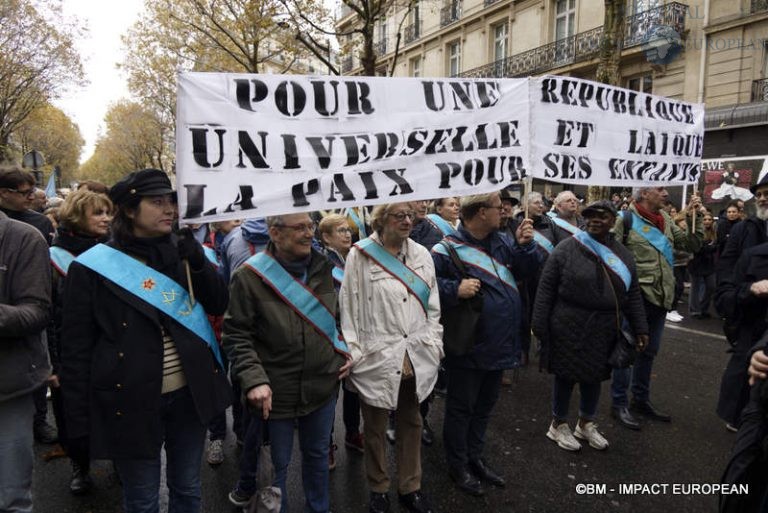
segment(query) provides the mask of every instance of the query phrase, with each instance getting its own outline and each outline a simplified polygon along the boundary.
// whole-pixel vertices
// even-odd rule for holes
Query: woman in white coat
[[[376,206],[372,215],[373,235],[353,245],[347,259],[344,278],[340,293],[341,327],[352,356],[351,384],[359,393],[364,422],[365,458],[366,473],[371,492],[369,512],[383,513],[389,510],[388,490],[390,483],[387,466],[385,433],[389,411],[394,409],[396,418],[396,456],[399,502],[411,512],[434,512],[421,490],[421,436],[422,422],[418,404],[429,395],[435,384],[440,360],[443,355],[439,299],[433,260],[425,248],[409,239],[415,215],[407,202]]]

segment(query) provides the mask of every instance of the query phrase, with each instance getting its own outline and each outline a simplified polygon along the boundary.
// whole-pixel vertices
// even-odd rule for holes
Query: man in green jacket
[[[653,420],[669,422],[672,418],[658,409],[650,402],[650,382],[654,358],[658,353],[663,333],[666,314],[671,308],[674,297],[675,279],[673,269],[673,250],[696,252],[701,246],[703,234],[700,222],[696,223],[696,232],[692,233],[691,213],[701,207],[700,198],[694,195],[686,208],[689,218],[684,229],[678,227],[662,208],[667,201],[668,193],[664,187],[646,187],[633,189],[634,202],[623,216],[617,219],[614,231],[616,239],[624,243],[636,259],[637,273],[650,333],[648,346],[638,356],[632,369],[614,369],[612,385],[612,414],[623,426],[638,431],[641,426],[630,412],[627,390],[631,384],[633,398],[631,409]]]
[[[257,253],[234,272],[231,283],[229,308],[223,324],[223,344],[232,365],[233,375],[238,379],[249,406],[256,408],[265,420],[269,433],[276,481],[282,492],[282,512],[288,512],[286,474],[292,450],[295,424],[301,441],[303,486],[306,500],[305,512],[326,513],[329,508],[328,450],[339,380],[347,375],[350,364],[343,342],[337,341],[336,324],[337,298],[332,276],[333,264],[311,246],[316,226],[306,213],[267,217],[270,242],[263,253]]]

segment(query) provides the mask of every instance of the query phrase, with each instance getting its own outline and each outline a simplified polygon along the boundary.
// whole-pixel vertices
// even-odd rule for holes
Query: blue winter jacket
[[[518,362],[520,343],[520,326],[522,314],[520,294],[501,284],[499,279],[488,274],[473,266],[466,266],[467,273],[472,277],[480,280],[483,294],[483,311],[476,328],[474,349],[467,355],[462,357],[446,356],[446,363],[449,368],[472,368],[488,370],[508,369],[516,366]],[[506,235],[499,232],[494,232],[482,241],[475,240],[463,227],[459,227],[457,235],[451,237],[457,241],[481,248],[494,257],[497,262],[507,266],[518,280],[535,275],[543,260],[535,242],[522,247]],[[442,255],[433,250],[432,254],[435,265],[442,311],[458,306],[458,289],[462,275],[449,256]]]
[[[254,254],[258,252],[263,251],[270,239],[266,222],[263,218],[246,220],[241,226],[229,233],[222,242],[220,251],[221,253],[221,262],[220,271],[226,280],[229,281],[233,272],[249,258]]]

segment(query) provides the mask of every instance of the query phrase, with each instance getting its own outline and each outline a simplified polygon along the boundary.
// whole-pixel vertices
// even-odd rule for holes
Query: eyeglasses
[[[296,232],[304,232],[315,233],[317,227],[317,223],[300,223],[296,224],[280,224],[276,226],[282,228],[287,228],[292,230]]]
[[[760,199],[764,198],[768,198],[768,191],[763,192],[759,191],[754,194],[755,198]],[[738,209],[741,210],[743,210],[743,208]]]
[[[415,212],[399,212],[395,213],[388,213],[388,215],[393,217],[399,222],[403,222],[407,217],[410,221],[414,220],[416,216]]]
[[[20,190],[12,188],[5,188],[9,191],[27,197],[35,196],[37,189],[33,187],[33,188],[26,190]]]
[[[340,227],[335,230],[337,234],[345,235],[347,234],[351,234],[352,232],[352,230],[350,228],[346,227]]]

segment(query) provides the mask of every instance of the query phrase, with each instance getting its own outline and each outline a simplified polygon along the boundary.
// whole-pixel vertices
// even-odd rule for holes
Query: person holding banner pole
[[[238,380],[253,415],[260,415],[268,430],[275,473],[274,485],[281,489],[281,512],[286,513],[290,510],[286,482],[293,447],[294,431],[297,426],[301,452],[302,482],[305,498],[304,512],[325,513],[329,512],[329,442],[340,380],[348,374],[350,363],[347,347],[336,326],[337,296],[332,274],[333,264],[312,245],[316,226],[306,212],[266,217],[270,240],[265,250],[254,255],[233,273],[230,287],[231,299],[223,324],[223,344],[231,363],[233,376]]]
[[[564,450],[575,451],[582,447],[577,439],[585,440],[593,449],[604,450],[609,446],[594,421],[599,401],[601,382],[611,378],[611,369],[607,359],[621,335],[621,319],[626,319],[637,337],[639,350],[648,343],[648,330],[633,257],[610,233],[617,215],[615,208],[609,200],[599,200],[589,205],[582,213],[587,223],[586,228],[557,246],[542,270],[534,308],[532,325],[534,333],[542,343],[541,364],[554,375],[552,403],[553,419],[546,436]],[[580,390],[579,418],[573,434],[567,422],[570,398],[574,387],[578,383]]]
[[[206,314],[222,315],[229,299],[226,284],[189,231],[176,235],[172,231],[177,214],[176,197],[166,173],[155,169],[146,169],[129,174],[110,189],[110,198],[117,208],[112,227],[112,238],[108,244],[98,244],[79,255],[69,268],[63,296],[61,380],[70,455],[88,447],[94,459],[113,459],[122,484],[125,513],[141,513],[159,511],[161,452],[164,446],[170,511],[196,513],[201,510],[200,469],[208,422],[231,404],[231,394],[222,363],[222,356]],[[189,284],[185,272],[186,262],[191,270]],[[196,300],[193,304],[190,289],[194,288]]]
[[[347,259],[340,295],[342,329],[353,360],[349,383],[359,394],[364,421],[365,465],[370,492],[369,513],[386,513],[390,506],[388,493],[390,486],[386,453],[386,431],[390,410],[395,412],[396,445],[395,454],[398,478],[397,490],[399,503],[412,513],[428,513],[434,511],[422,489],[421,450],[422,420],[418,407],[430,394],[436,382],[439,364],[443,355],[439,297],[433,261],[426,249],[409,238],[416,215],[409,203],[383,204],[374,208],[371,218],[372,236],[354,244]]]
[[[462,224],[455,235],[446,238],[432,249],[440,292],[440,303],[445,315],[451,315],[451,309],[458,307],[461,300],[473,297],[482,291],[482,307],[468,351],[463,347],[460,354],[447,354],[445,364],[449,376],[443,434],[449,476],[462,492],[475,496],[485,495],[481,480],[499,488],[505,486],[505,479],[488,465],[483,454],[487,426],[499,395],[503,370],[515,367],[518,363],[521,329],[523,319],[522,302],[516,281],[523,277],[537,274],[543,258],[533,237],[532,220],[524,219],[516,231],[516,241],[499,232],[502,206],[500,194],[496,193],[463,197],[461,206]],[[464,269],[458,268],[459,259]]]
[[[691,232],[689,223],[686,230],[680,229],[662,207],[667,203],[668,193],[664,186],[634,188],[633,193],[634,202],[616,222],[614,229],[615,239],[621,241],[632,254],[636,262],[638,278],[644,302],[644,308],[649,329],[649,342],[646,350],[639,354],[632,369],[614,369],[612,384],[612,415],[623,426],[633,430],[640,430],[640,424],[630,412],[630,406],[633,411],[653,420],[671,422],[671,417],[657,408],[650,400],[650,384],[654,360],[659,351],[667,313],[672,308],[675,292],[674,257],[673,250],[696,252],[701,246],[703,235],[700,223],[697,232]],[[701,207],[701,199],[694,194],[685,209],[687,215]],[[630,405],[628,394],[630,387],[633,397]]]

